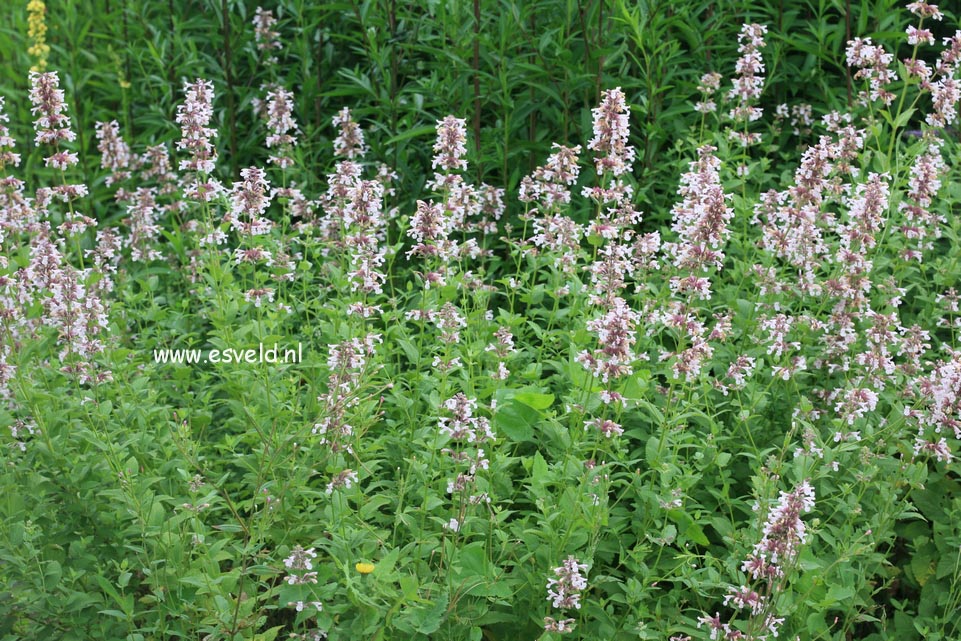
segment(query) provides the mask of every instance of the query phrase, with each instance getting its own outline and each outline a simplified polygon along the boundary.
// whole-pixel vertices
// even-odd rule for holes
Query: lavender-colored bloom
[[[882,47],[874,45],[871,38],[856,38],[849,42],[846,51],[847,65],[858,70],[855,74],[855,79],[866,79],[869,83],[870,91],[859,94],[862,105],[874,100],[880,100],[886,105],[890,105],[895,98],[895,94],[887,90],[887,86],[895,79],[895,73],[889,68],[894,59],[892,54],[886,52]]]
[[[127,209],[129,217],[127,222],[130,228],[130,235],[127,243],[131,249],[131,261],[149,261],[161,258],[162,254],[153,247],[160,229],[156,222],[158,214],[154,190],[145,188],[139,188],[133,193],[132,201]]]
[[[197,78],[193,83],[186,82],[184,86],[186,97],[185,102],[177,107],[176,121],[181,127],[182,138],[177,142],[177,149],[188,151],[190,158],[180,161],[180,169],[203,174],[211,174],[216,166],[217,152],[210,140],[217,135],[216,130],[208,126],[213,115],[213,82]]]
[[[562,610],[571,608],[580,609],[581,605],[580,600],[581,594],[587,587],[586,577],[581,573],[587,571],[588,566],[578,561],[572,554],[558,567],[553,570],[555,578],[549,579],[547,584],[548,592],[547,599],[551,601],[553,608]]]
[[[291,148],[298,142],[292,132],[296,132],[297,126],[292,116],[293,110],[293,93],[279,87],[267,94],[267,126],[269,133],[266,139],[266,144],[269,149],[276,150],[269,158],[270,162],[282,168],[293,166],[293,160],[290,156]]]
[[[805,524],[800,518],[803,513],[809,512],[814,508],[815,495],[814,490],[807,481],[802,481],[793,492],[781,492],[778,503],[770,512],[762,531],[762,539],[754,548],[754,559],[763,558],[768,559],[770,563],[782,568],[786,564],[793,562],[798,552],[798,546],[806,542],[807,537]]]
[[[629,143],[629,120],[630,108],[627,104],[623,91],[619,87],[604,92],[600,106],[592,110],[593,118],[593,137],[588,144],[589,149],[599,154],[595,159],[596,170],[599,175],[608,172],[617,177],[629,171],[635,157],[635,150]]]
[[[31,111],[37,118],[34,123],[36,131],[35,143],[56,145],[61,141],[71,142],[76,139],[76,135],[71,128],[70,118],[64,113],[67,108],[64,98],[64,93],[59,87],[59,77],[57,72],[39,73],[32,70],[29,75],[31,86],[29,95],[32,105]]]
[[[255,11],[255,14],[252,22],[254,26],[255,30],[254,36],[257,49],[268,54],[265,60],[266,64],[275,64],[278,59],[271,52],[281,50],[282,46],[279,37],[279,33],[272,28],[278,23],[271,10],[266,10],[258,6]]]
[[[444,402],[444,408],[451,416],[443,416],[439,418],[438,423],[440,433],[454,441],[459,441],[465,443],[480,444],[495,438],[491,428],[490,422],[486,417],[473,416],[477,406],[477,399],[469,398],[461,392]]]
[[[587,322],[587,329],[597,335],[599,347],[592,352],[585,350],[578,354],[576,360],[606,384],[610,379],[629,375],[633,372],[632,363],[637,357],[632,350],[636,337],[635,327],[640,318],[639,314],[630,309],[624,299],[616,297],[611,302],[609,310],[602,316]]]
[[[21,159],[20,154],[13,152],[16,146],[16,142],[10,135],[10,131],[6,124],[9,122],[9,117],[5,112],[5,98],[0,95],[0,170],[7,165],[11,165],[15,166],[19,165]]]
[[[345,106],[332,120],[334,126],[338,128],[338,134],[334,141],[334,152],[335,156],[351,159],[363,157],[367,151],[363,132],[359,126],[353,119],[349,109]]]
[[[242,181],[235,183],[229,195],[230,205],[230,211],[226,216],[232,226],[243,234],[260,235],[267,233],[273,224],[263,216],[270,204],[269,184],[264,170],[256,167],[250,167],[241,170]]]
[[[708,279],[698,277],[698,273],[712,268],[721,269],[724,257],[723,246],[729,234],[727,226],[733,214],[733,208],[727,206],[727,197],[723,190],[719,174],[720,162],[713,153],[716,149],[708,144],[698,149],[699,159],[691,163],[689,172],[682,176],[678,193],[683,199],[671,209],[674,220],[672,228],[678,235],[678,242],[664,244],[665,251],[671,255],[675,266],[690,273],[691,278],[674,277],[671,282],[672,289],[695,298],[710,299],[710,289]]]
[[[731,118],[736,122],[753,121],[758,120],[762,114],[761,109],[752,105],[760,97],[764,81],[763,76],[765,69],[760,49],[767,45],[764,40],[767,29],[766,25],[748,23],[743,25],[738,37],[739,44],[738,50],[741,55],[737,61],[735,69],[737,75],[733,81],[733,87],[729,93],[729,99],[738,101],[730,114]]]
[[[101,154],[101,168],[110,170],[110,175],[105,179],[108,186],[127,179],[130,175],[130,169],[136,159],[131,153],[129,146],[121,137],[117,120],[107,122],[97,122],[95,127],[96,137],[98,141],[98,150]]]
[[[431,164],[433,168],[440,168],[447,172],[467,169],[467,163],[464,157],[466,153],[466,120],[449,115],[437,122],[437,138],[433,148],[435,154]]]

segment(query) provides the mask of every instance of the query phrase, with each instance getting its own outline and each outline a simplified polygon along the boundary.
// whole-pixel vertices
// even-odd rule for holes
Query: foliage
[[[517,639],[958,639],[961,569],[959,269],[956,117],[961,40],[949,11],[938,22],[890,2],[625,2],[620,0],[279,2],[263,8],[231,0],[80,0],[5,4],[1,29],[0,208],[0,408],[0,639]],[[907,26],[932,30],[935,44],[907,42]]]

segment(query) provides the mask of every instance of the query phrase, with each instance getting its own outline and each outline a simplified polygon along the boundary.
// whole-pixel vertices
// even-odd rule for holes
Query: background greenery
[[[348,105],[369,135],[375,158],[397,169],[408,206],[419,193],[426,177],[434,122],[449,113],[468,118],[473,142],[472,167],[477,179],[507,188],[512,197],[521,177],[543,161],[552,142],[579,144],[602,89],[621,85],[632,107],[633,142],[639,150],[635,173],[641,196],[639,205],[653,225],[663,224],[676,187],[679,148],[698,117],[691,109],[700,75],[712,69],[728,75],[737,57],[737,32],[744,21],[762,22],[771,28],[765,56],[769,78],[762,103],[770,110],[779,103],[817,105],[816,115],[849,105],[849,78],[844,61],[844,44],[853,34],[896,41],[903,10],[896,0],[771,1],[487,0],[331,2],[262,2],[280,18],[281,62],[273,69],[257,61],[251,22],[257,2],[230,0],[81,0],[48,3],[50,66],[61,71],[68,96],[84,95],[74,108],[82,159],[88,171],[98,163],[92,132],[96,120],[119,119],[128,138],[143,143],[167,138],[175,129],[172,120],[183,80],[201,76],[215,83],[221,146],[231,174],[266,157],[259,130],[246,124],[261,85],[278,80],[296,93],[296,113],[304,133],[301,144],[307,166],[324,167],[332,135],[330,116]],[[0,92],[13,96],[26,90],[26,3],[8,2],[1,7]],[[16,102],[21,111],[10,113],[17,138],[28,139],[26,105]]]

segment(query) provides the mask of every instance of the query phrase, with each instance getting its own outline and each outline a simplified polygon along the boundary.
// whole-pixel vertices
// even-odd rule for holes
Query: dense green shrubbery
[[[929,5],[810,3],[802,11],[772,3],[476,3],[279,3],[270,15],[240,3],[88,1],[45,6],[36,0],[7,10],[0,153],[0,322],[2,457],[0,512],[0,639],[551,639],[953,639],[961,635],[961,531],[957,451],[961,430],[961,352],[955,351],[959,309],[957,142],[953,141],[961,44],[953,14],[933,21]]]

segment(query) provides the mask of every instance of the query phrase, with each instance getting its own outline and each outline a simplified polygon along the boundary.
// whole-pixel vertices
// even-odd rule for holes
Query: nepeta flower
[[[630,108],[627,104],[623,91],[618,87],[604,92],[600,106],[592,109],[594,137],[588,142],[588,149],[599,153],[595,158],[595,165],[598,176],[608,171],[614,176],[619,176],[630,170],[635,158],[635,150],[629,143],[629,120]]]
[[[871,38],[856,38],[849,42],[846,51],[847,62],[848,66],[859,69],[855,74],[855,79],[865,79],[869,81],[870,92],[861,92],[860,97],[862,104],[866,104],[869,100],[880,100],[886,105],[891,105],[896,95],[885,88],[895,79],[895,73],[889,68],[894,59],[892,54],[885,52],[883,48],[872,43]]]
[[[766,46],[764,36],[767,32],[767,26],[759,24],[744,24],[738,36],[739,45],[737,50],[741,55],[736,64],[736,71],[737,75],[733,81],[733,87],[729,93],[729,99],[738,101],[730,113],[730,117],[736,122],[755,121],[761,117],[762,110],[751,105],[760,97],[764,81],[763,73],[765,69],[760,49]]]
[[[283,169],[292,166],[294,161],[290,156],[292,148],[298,140],[291,132],[296,132],[297,126],[292,116],[293,108],[293,93],[288,91],[281,87],[267,93],[267,126],[269,133],[266,139],[266,144],[269,149],[276,149],[275,153],[269,157],[269,161]]]
[[[435,154],[431,164],[433,168],[441,167],[445,172],[463,170],[467,168],[467,163],[464,157],[466,153],[466,120],[458,118],[448,114],[444,119],[437,121],[437,138],[433,148]]]
[[[7,164],[15,166],[19,165],[21,158],[19,154],[13,151],[16,146],[16,142],[10,135],[10,131],[6,124],[9,122],[9,117],[5,112],[5,98],[0,95],[0,169],[3,169]]]
[[[386,255],[386,249],[380,246],[380,239],[385,233],[386,221],[382,213],[383,187],[381,182],[374,180],[360,181],[351,191],[348,202],[344,209],[344,223],[347,228],[344,242],[349,253],[351,287],[353,291],[359,290],[365,293],[381,293],[386,277],[380,270],[384,263]]]
[[[59,77],[57,72],[39,73],[32,70],[29,75],[31,86],[29,95],[32,105],[31,111],[37,118],[34,123],[36,131],[35,143],[56,145],[61,141],[71,142],[76,139],[76,135],[71,128],[70,118],[64,113],[67,108],[64,98],[64,93],[59,87]]]
[[[684,198],[671,209],[674,220],[672,228],[678,235],[678,241],[663,246],[672,257],[675,266],[691,274],[692,278],[674,277],[671,282],[672,289],[695,298],[710,299],[709,281],[697,277],[697,272],[707,271],[712,267],[722,269],[724,254],[722,248],[729,233],[727,226],[733,214],[733,208],[727,206],[727,197],[723,190],[719,174],[720,161],[712,153],[717,150],[708,144],[698,149],[699,159],[691,163],[689,172],[682,176],[678,194]]]
[[[596,429],[600,433],[607,438],[611,438],[613,436],[618,436],[622,435],[624,431],[621,425],[609,419],[592,419],[585,422],[585,430],[592,428]]]
[[[918,45],[922,42],[930,46],[934,45],[934,37],[932,33],[929,29],[920,29],[912,25],[907,27],[906,31],[907,39],[909,45]]]
[[[160,229],[156,222],[158,213],[154,190],[150,188],[138,188],[134,193],[131,199],[131,203],[127,208],[129,217],[126,221],[130,229],[130,234],[127,243],[131,250],[131,261],[149,261],[161,258],[162,254],[153,247]]]
[[[466,443],[482,443],[495,438],[491,428],[490,422],[487,418],[474,416],[477,405],[476,399],[470,398],[462,393],[459,393],[444,402],[443,407],[451,416],[443,416],[438,419],[439,432],[454,441],[460,441]]]
[[[630,375],[633,371],[632,363],[637,358],[632,349],[636,339],[635,327],[640,318],[639,314],[630,309],[624,299],[616,297],[611,301],[609,310],[602,316],[587,322],[587,329],[597,335],[599,347],[592,352],[585,350],[577,355],[577,361],[606,384],[610,379]]]
[[[581,573],[586,571],[588,566],[578,561],[572,554],[558,567],[553,570],[554,578],[549,579],[547,584],[548,592],[547,599],[551,601],[553,608],[562,610],[571,608],[580,609],[581,605],[580,600],[581,594],[587,587],[586,577]]]
[[[943,15],[940,11],[937,5],[930,4],[924,1],[916,1],[908,4],[906,8],[914,14],[922,18],[930,17],[939,21],[943,19]]]
[[[368,364],[370,357],[374,355],[376,346],[382,341],[380,334],[369,334],[362,338],[357,338],[337,344],[331,345],[327,364],[330,372],[327,391],[318,397],[323,409],[322,417],[313,427],[312,434],[321,436],[320,443],[329,445],[334,452],[341,451],[354,452],[351,443],[347,440],[353,433],[353,427],[349,422],[349,411],[359,403],[358,392],[362,385],[364,375],[368,373]]]
[[[270,204],[270,198],[269,185],[264,170],[257,167],[249,167],[241,170],[242,181],[234,183],[233,187],[229,194],[230,206],[230,212],[226,217],[235,228],[250,229],[252,234],[254,229],[260,230],[269,228],[271,223],[262,217]]]
[[[286,578],[287,583],[291,585],[313,583],[317,583],[317,571],[312,571],[313,567],[312,561],[318,556],[314,548],[305,549],[298,545],[291,550],[291,554],[284,560],[284,564],[288,571],[288,575]],[[295,574],[295,572],[304,572],[301,574]]]
[[[95,127],[96,137],[98,141],[98,150],[101,154],[101,168],[111,170],[105,181],[108,186],[120,181],[126,180],[131,175],[129,170],[135,161],[135,157],[131,154],[129,146],[123,139],[120,134],[118,121],[114,120],[110,122],[97,122]]]
[[[539,202],[544,209],[554,209],[558,206],[570,203],[571,195],[569,187],[576,182],[580,171],[578,156],[581,151],[580,146],[566,147],[554,143],[551,148],[557,150],[549,156],[546,164],[536,168],[532,175],[524,177],[521,183],[519,193],[519,201],[524,202]]]
[[[697,89],[701,96],[701,100],[695,104],[695,111],[704,114],[711,113],[716,111],[717,106],[712,97],[715,92],[720,88],[720,84],[722,77],[720,73],[713,72],[702,75]]]
[[[352,159],[364,156],[367,151],[363,132],[359,126],[353,119],[349,108],[345,107],[333,118],[333,125],[338,128],[338,134],[333,143],[335,156]]]
[[[448,235],[452,231],[450,218],[446,215],[441,206],[432,202],[417,201],[417,209],[410,222],[410,228],[406,234],[415,240],[416,244],[408,252],[408,258],[415,255],[426,256],[439,256],[444,263],[450,260],[454,257],[456,245],[448,239]]]
[[[551,617],[544,617],[544,630],[549,632],[568,633],[573,631],[575,620],[571,618],[560,620],[556,620]]]
[[[350,469],[346,469],[336,475],[326,487],[325,493],[329,496],[336,490],[342,488],[349,489],[358,482],[358,476],[356,472]]]
[[[207,80],[197,79],[193,83],[185,82],[184,89],[186,96],[185,102],[177,107],[176,121],[181,127],[182,138],[177,142],[177,149],[187,151],[190,157],[180,161],[179,168],[195,174],[184,185],[185,196],[202,201],[210,201],[222,191],[222,187],[218,181],[206,177],[214,171],[217,159],[217,151],[210,140],[217,135],[216,130],[208,126],[213,115],[213,83]]]
[[[268,57],[264,60],[268,64],[273,64],[277,62],[277,58],[271,52],[280,50],[282,46],[279,40],[279,33],[272,29],[277,22],[271,10],[266,10],[258,6],[255,11],[255,14],[252,22],[255,28],[255,41],[257,49],[262,52],[268,52]]]
[[[814,490],[807,481],[802,481],[791,493],[781,491],[778,503],[771,511],[763,528],[761,541],[754,547],[753,556],[746,564],[762,558],[783,571],[783,566],[793,562],[796,557],[799,545],[805,543],[807,538],[806,527],[800,517],[804,513],[809,512],[814,508],[815,495]]]
[[[931,89],[934,111],[926,116],[925,122],[934,127],[945,127],[953,123],[957,116],[957,106],[961,93],[961,85],[954,77],[945,77],[932,84]]]

